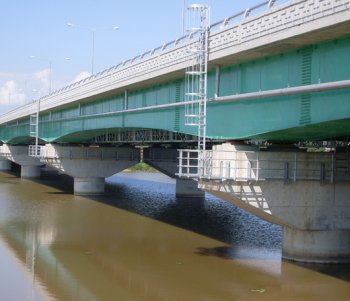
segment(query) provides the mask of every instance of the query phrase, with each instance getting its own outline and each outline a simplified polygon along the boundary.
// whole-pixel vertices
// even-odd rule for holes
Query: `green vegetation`
[[[144,172],[158,172],[158,171],[149,165],[143,162],[141,162],[135,165],[130,168],[128,168],[128,171],[133,172],[143,171]]]

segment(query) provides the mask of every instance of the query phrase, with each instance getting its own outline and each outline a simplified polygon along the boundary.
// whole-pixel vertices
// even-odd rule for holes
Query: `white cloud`
[[[21,89],[20,89],[18,84],[14,81],[10,80],[5,82],[1,87],[0,85],[0,104],[2,105],[6,105],[17,106],[25,103],[25,95]]]
[[[80,72],[73,80],[72,83],[77,82],[91,76],[91,73],[84,71]]]
[[[34,74],[35,79],[37,79],[40,83],[43,89],[48,89],[50,85],[51,77],[50,73],[50,69],[46,69],[39,71]]]
[[[11,78],[22,79],[26,77],[27,75],[23,73],[4,72],[0,72],[0,80],[5,80],[9,78]]]
[[[18,73],[0,72],[0,115],[5,113],[39,97],[42,97],[48,94],[50,89],[50,80],[51,82],[51,92],[63,86],[63,82],[57,79],[53,81],[50,77],[50,69],[48,68],[39,71],[33,74]],[[74,79],[71,83],[76,82],[91,76],[90,72],[81,71]],[[41,91],[39,92],[33,92],[35,91]]]

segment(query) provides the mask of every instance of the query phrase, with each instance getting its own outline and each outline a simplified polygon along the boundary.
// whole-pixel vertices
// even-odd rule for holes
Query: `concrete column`
[[[283,242],[282,257],[289,260],[307,262],[333,263],[350,262],[350,230],[301,230],[285,226],[283,229]]]
[[[0,159],[0,171],[6,171],[11,170],[11,161],[6,159]]]
[[[198,183],[195,181],[191,179],[176,179],[176,197],[181,198],[204,198],[205,194],[204,191],[200,190],[198,187]]]
[[[85,195],[102,194],[104,193],[105,185],[105,178],[101,177],[75,177],[74,180],[74,194],[77,195]]]
[[[39,178],[40,176],[40,166],[36,165],[21,165],[21,178]]]

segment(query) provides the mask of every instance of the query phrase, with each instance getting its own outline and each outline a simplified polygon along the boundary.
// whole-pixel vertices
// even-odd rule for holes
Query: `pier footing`
[[[335,263],[350,262],[350,230],[302,230],[290,228],[285,226],[283,229],[283,244],[282,257],[285,259],[294,261],[314,263]]]
[[[74,194],[77,195],[88,195],[99,194],[103,194],[105,189],[105,178],[101,177],[75,177],[74,180]]]

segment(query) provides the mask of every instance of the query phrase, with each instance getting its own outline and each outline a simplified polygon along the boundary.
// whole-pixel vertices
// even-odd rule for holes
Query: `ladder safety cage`
[[[207,91],[207,76],[208,54],[208,47],[210,23],[209,16],[209,6],[202,4],[194,4],[187,7],[188,14],[187,19],[187,31],[191,41],[187,48],[192,64],[186,68],[185,75],[185,125],[190,126],[196,126],[198,139],[197,141],[198,147],[196,151],[192,150],[188,150],[180,151],[180,155],[179,160],[187,160],[188,164],[182,164],[185,162],[179,162],[179,176],[186,176],[184,171],[187,171],[187,177],[202,177],[204,170],[204,165],[206,145],[206,113]],[[180,157],[185,155],[186,159]],[[197,156],[195,159],[190,156]]]
[[[40,102],[40,96],[37,100],[37,110],[34,114],[33,112],[30,116],[29,125],[30,134],[29,132],[30,137],[36,138],[35,139],[35,145],[29,145],[28,154],[30,156],[36,157],[40,157],[40,154],[41,150],[38,143],[39,141],[39,122]]]

